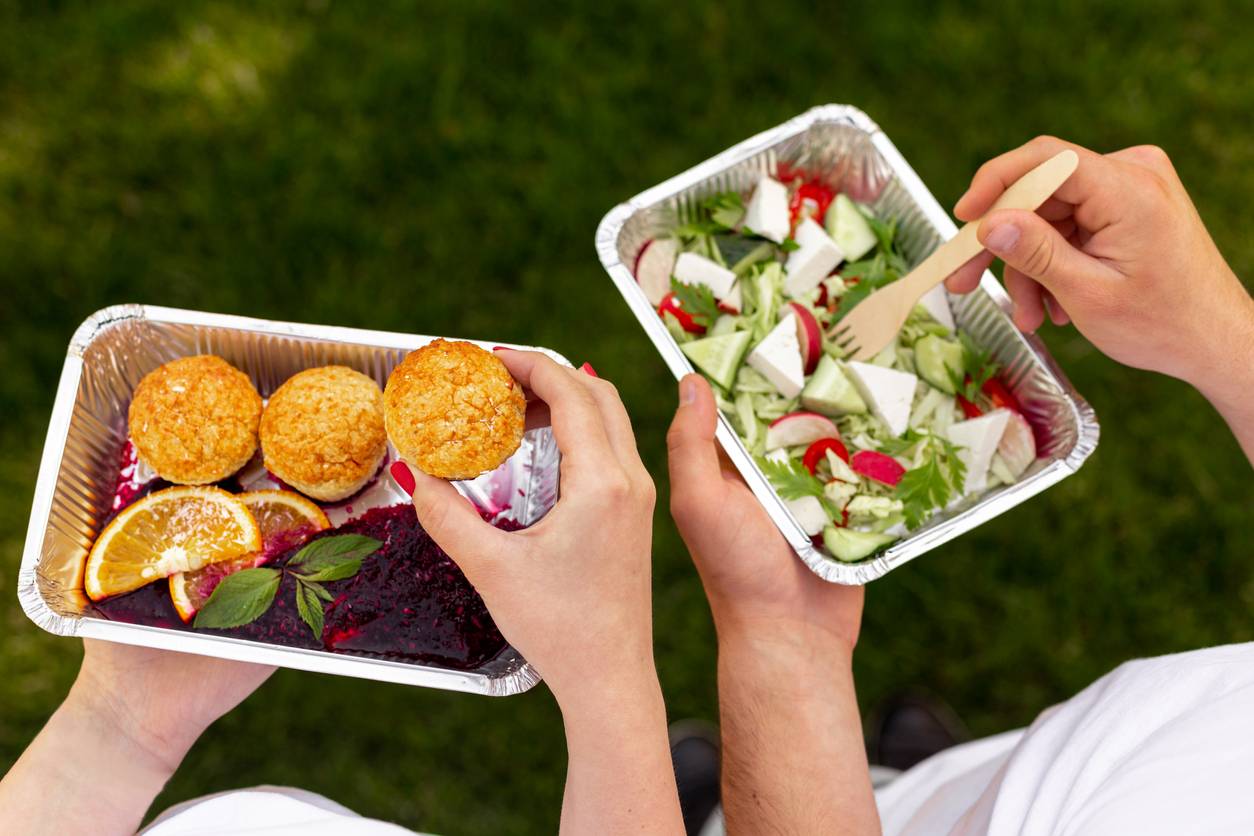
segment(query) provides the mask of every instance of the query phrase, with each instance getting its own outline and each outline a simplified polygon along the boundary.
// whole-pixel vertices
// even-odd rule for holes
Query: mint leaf
[[[334,596],[319,583],[310,583],[308,587],[314,590],[314,591],[321,600],[328,603],[334,601]]]
[[[298,580],[296,594],[296,603],[299,615],[310,628],[316,640],[321,641],[324,624],[324,615],[323,604],[319,591],[323,591],[319,585],[302,580]]]
[[[249,568],[230,574],[220,581],[208,600],[195,617],[194,626],[198,628],[228,628],[240,626],[251,622],[266,612],[272,604],[281,579],[281,571],[271,568]]]
[[[360,561],[376,551],[382,546],[382,542],[376,539],[356,534],[345,534],[322,538],[309,543],[294,555],[286,564],[287,568],[300,567],[308,573],[313,573],[354,560]]]
[[[318,571],[308,573],[292,572],[299,579],[310,582],[325,582],[341,580],[351,577],[359,571],[362,563],[362,558],[351,558],[340,563],[326,566]]]

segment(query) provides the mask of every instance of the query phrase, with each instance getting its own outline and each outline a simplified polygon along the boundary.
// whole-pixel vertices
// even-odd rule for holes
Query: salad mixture
[[[871,292],[905,275],[911,269],[896,243],[896,220],[883,218],[807,174],[780,166],[778,178],[763,176],[747,200],[729,191],[704,200],[691,220],[646,243],[636,261],[634,276],[689,360],[712,383],[719,406],[803,529],[835,559],[851,562],[869,558],[943,509],[993,487],[1018,481],[1036,457],[1035,437],[1012,393],[996,378],[997,364],[956,327],[942,286],[926,294],[892,343],[869,362],[846,361],[828,336],[837,322]]]

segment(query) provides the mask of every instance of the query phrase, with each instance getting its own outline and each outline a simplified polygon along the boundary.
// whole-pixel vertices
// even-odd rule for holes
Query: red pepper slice
[[[1004,383],[997,378],[990,378],[984,382],[981,388],[985,395],[988,396],[994,408],[1006,408],[1022,414],[1023,410],[1017,399]]]
[[[980,417],[984,414],[983,410],[976,404],[966,398],[959,393],[956,397],[957,403],[962,410],[967,419],[971,419]]]
[[[806,181],[793,191],[790,201],[790,221],[794,227],[806,214],[812,217],[819,223],[823,223],[826,212],[834,199],[835,195],[830,188],[816,181]]]
[[[706,333],[706,328],[696,322],[690,314],[684,310],[672,291],[664,296],[658,306],[658,314],[670,313],[678,322],[684,331],[698,335]]]
[[[830,450],[847,463],[850,459],[847,448],[839,438],[824,438],[813,442],[807,449],[803,455],[803,464],[812,475],[817,473],[818,464],[824,460],[826,452]]]

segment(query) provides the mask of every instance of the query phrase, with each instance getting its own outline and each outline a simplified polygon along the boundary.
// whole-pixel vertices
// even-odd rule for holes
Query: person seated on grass
[[[717,407],[702,377],[689,374],[679,384],[679,406],[669,434],[671,510],[703,581],[717,629],[723,811],[728,833],[917,834],[1033,833],[1114,834],[1254,833],[1254,642],[1125,663],[1070,700],[1043,712],[1030,727],[945,750],[873,792],[850,664],[863,608],[863,589],[824,583],[801,563],[713,441]],[[988,250],[947,280],[951,292],[970,292],[994,255],[1002,259],[1017,326],[1031,332],[1048,316],[1058,325],[1071,321],[1092,343],[1118,362],[1180,378],[1200,390],[1225,419],[1247,456],[1254,462],[1254,302],[1217,250],[1166,155],[1157,148],[1137,147],[1102,156],[1054,138],[1039,138],[982,166],[954,210],[959,219],[976,219],[1022,174],[1067,146],[1082,156],[1077,171],[1038,212],[995,211],[979,225],[979,238]],[[708,835],[721,831],[717,813],[702,831]]]
[[[570,752],[560,831],[579,834],[683,834],[667,739],[665,710],[653,658],[650,561],[654,485],[639,458],[626,411],[612,386],[591,374],[566,368],[535,352],[498,351],[514,377],[547,405],[555,438],[563,454],[561,500],[538,525],[510,534],[489,525],[448,483],[394,464],[393,477],[412,494],[419,519],[438,544],[451,554],[481,594],[503,635],[542,673],[561,710]],[[260,686],[274,669],[251,664],[96,641],[85,641],[83,666],[67,698],[0,784],[0,834],[133,834],[153,800],[201,733]],[[288,788],[262,788],[226,793],[186,803],[160,816],[144,833],[384,834],[409,832],[395,825],[366,819],[318,795]]]

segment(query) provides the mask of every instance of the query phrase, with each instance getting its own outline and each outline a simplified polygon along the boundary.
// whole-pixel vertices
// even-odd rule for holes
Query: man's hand
[[[680,403],[668,435],[669,467],[671,482],[671,512],[698,569],[719,631],[758,630],[765,633],[819,630],[828,634],[828,640],[852,652],[858,636],[863,600],[863,588],[828,583],[817,576],[800,561],[730,462],[724,457],[714,437],[717,415],[712,392],[704,377],[688,374],[680,383]]]
[[[812,573],[796,556],[752,493],[721,454],[715,441],[716,407],[708,383],[698,375],[689,375],[680,382],[680,403],[668,437],[672,513],[702,578],[718,631],[723,803],[729,833],[875,833],[878,828],[852,674],[852,653],[858,637],[864,590],[828,583]]]
[[[454,559],[483,598],[502,634],[541,672],[562,709],[571,756],[562,817],[562,832],[683,832],[667,743],[665,713],[652,652],[651,541],[655,488],[638,455],[628,416],[613,385],[587,372],[566,368],[535,352],[496,351],[511,373],[535,398],[528,411],[546,409],[561,456],[561,500],[538,524],[519,532],[504,532],[483,521],[476,510],[448,483],[414,471],[414,502],[419,520],[437,544]]]
[[[983,165],[953,211],[962,220],[975,220],[1021,175],[1064,148],[1074,149],[1081,158],[1076,172],[1036,213],[1005,209],[985,217],[977,233],[982,244],[1005,262],[1004,283],[1013,300],[1015,321],[1023,330],[1034,331],[1048,313],[1057,325],[1070,321],[1099,349],[1121,363],[1174,376],[1194,385],[1216,404],[1250,455],[1254,455],[1254,412],[1248,393],[1254,381],[1254,302],[1218,251],[1165,152],[1153,146],[1139,146],[1103,155],[1052,137],[1040,137]],[[968,293],[978,282],[978,272],[967,270],[948,279],[949,290]]]

